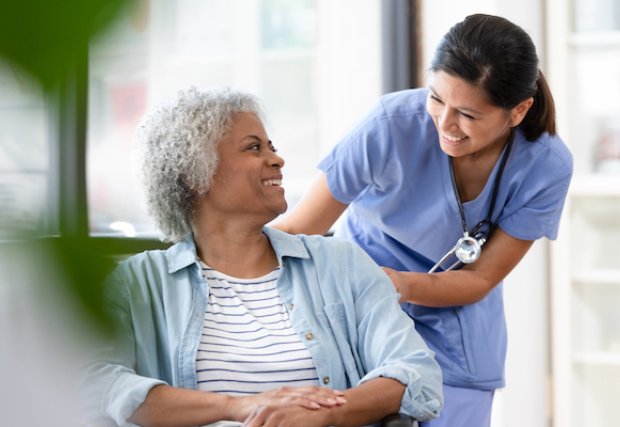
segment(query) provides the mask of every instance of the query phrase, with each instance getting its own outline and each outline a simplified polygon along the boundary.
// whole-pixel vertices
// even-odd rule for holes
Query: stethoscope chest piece
[[[455,246],[454,251],[457,258],[464,264],[470,264],[478,260],[481,254],[481,242],[474,238],[466,234],[458,240]]]

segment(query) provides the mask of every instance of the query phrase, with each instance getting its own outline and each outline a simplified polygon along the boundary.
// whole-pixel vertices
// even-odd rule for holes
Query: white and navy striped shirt
[[[319,385],[318,375],[311,355],[292,327],[285,307],[276,289],[276,282],[280,275],[280,268],[262,277],[254,279],[242,279],[229,276],[212,269],[201,263],[204,277],[210,288],[208,304],[205,313],[203,331],[197,354],[197,382],[200,390],[237,395],[253,394],[284,386],[298,386]]]

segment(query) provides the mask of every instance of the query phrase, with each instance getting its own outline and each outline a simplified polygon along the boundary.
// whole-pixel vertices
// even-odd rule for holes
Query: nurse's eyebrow
[[[465,107],[461,106],[462,107],[456,106],[455,109],[477,115],[483,115],[483,112],[480,111],[469,107]],[[435,97],[442,101],[443,102],[442,98],[441,97],[431,85],[429,85],[429,89]]]

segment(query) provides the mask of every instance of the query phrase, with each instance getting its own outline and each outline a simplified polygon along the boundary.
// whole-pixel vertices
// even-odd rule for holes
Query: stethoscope
[[[459,210],[463,231],[463,235],[456,243],[427,273],[434,273],[449,258],[454,255],[458,259],[444,271],[449,271],[463,264],[470,264],[479,259],[482,249],[495,225],[490,221],[492,216],[500,181],[502,176],[513,141],[513,137],[511,134],[506,148],[502,156],[500,165],[494,181],[492,196],[486,218],[481,221],[475,226],[470,231],[467,224],[462,203],[456,182],[453,164],[453,158],[449,156],[449,166],[452,186]]]

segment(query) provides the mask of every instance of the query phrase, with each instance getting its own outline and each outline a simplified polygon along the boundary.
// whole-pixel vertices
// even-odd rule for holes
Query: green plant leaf
[[[49,91],[64,84],[72,75],[76,62],[85,54],[89,41],[116,18],[123,8],[134,2],[130,0],[64,0],[60,1],[42,0],[28,0],[22,1],[6,0],[0,7],[0,56],[39,82],[44,90]]]

